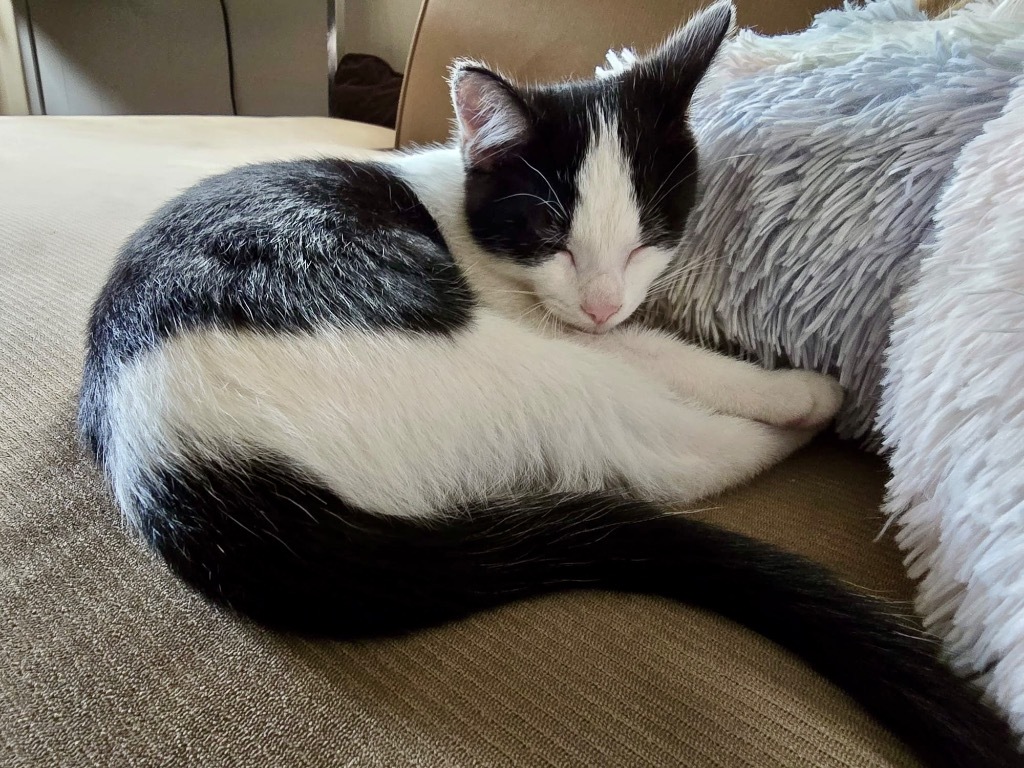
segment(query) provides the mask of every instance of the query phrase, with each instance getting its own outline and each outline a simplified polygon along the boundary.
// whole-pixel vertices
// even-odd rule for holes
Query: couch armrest
[[[444,141],[452,118],[445,81],[450,62],[457,57],[477,58],[523,81],[542,81],[592,73],[610,47],[629,46],[649,48],[710,0],[647,0],[641,3],[603,0],[520,0],[500,2],[496,0],[424,0],[408,61],[397,125],[398,145]],[[771,34],[797,30],[807,25],[818,11],[841,4],[839,0],[790,0],[769,3],[762,0],[737,0],[739,25]]]

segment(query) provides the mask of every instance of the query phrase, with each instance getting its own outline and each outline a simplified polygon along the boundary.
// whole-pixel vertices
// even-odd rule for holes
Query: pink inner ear
[[[526,138],[528,130],[528,122],[523,108],[505,83],[496,76],[486,72],[469,70],[458,73],[454,85],[454,103],[460,130],[460,140],[467,159],[476,166],[490,165],[496,158]]]
[[[466,139],[471,139],[477,135],[487,122],[483,100],[483,82],[485,76],[471,72],[460,75],[455,88],[457,115]]]

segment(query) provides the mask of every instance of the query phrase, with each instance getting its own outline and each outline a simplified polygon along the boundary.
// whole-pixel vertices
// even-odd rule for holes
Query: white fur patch
[[[613,115],[598,114],[593,116],[591,140],[576,180],[578,195],[567,246],[574,258],[575,265],[567,258],[552,260],[535,268],[533,282],[536,292],[558,317],[575,327],[607,331],[630,316],[645,298],[652,282],[664,271],[672,254],[661,249],[645,248],[630,261],[630,254],[641,245],[642,232],[640,207],[636,199],[631,169],[622,147],[617,121]],[[583,306],[621,307],[600,328],[595,329]]]
[[[109,406],[113,427],[108,470],[117,496],[130,521],[138,515],[145,475],[170,462],[272,453],[289,458],[351,503],[381,513],[412,516],[430,514],[465,501],[504,495],[529,484],[564,492],[603,488],[609,477],[623,478],[650,498],[691,501],[741,481],[781,458],[799,444],[797,436],[679,401],[665,385],[624,364],[621,359],[559,339],[544,338],[505,318],[484,312],[473,330],[451,339],[324,329],[311,336],[206,331],[178,336],[129,366],[118,375]]]
[[[568,245],[576,256],[577,266],[583,279],[622,272],[627,256],[641,241],[640,208],[635,196],[631,170],[621,144],[617,119],[609,115],[598,115],[593,117],[592,138],[577,178],[578,201],[574,212]]]

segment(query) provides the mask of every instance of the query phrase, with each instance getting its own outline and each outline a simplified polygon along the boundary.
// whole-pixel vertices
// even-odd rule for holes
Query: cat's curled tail
[[[517,599],[560,590],[594,588],[657,595],[704,608],[738,622],[789,649],[846,692],[908,744],[927,765],[994,768],[1021,765],[1006,723],[981,702],[979,693],[957,677],[938,659],[938,646],[895,615],[886,602],[849,590],[820,566],[756,540],[614,493],[551,495],[491,501],[426,521],[355,510],[322,484],[271,455],[167,468],[150,482],[145,528],[151,544],[182,578],[213,599],[272,627],[343,638],[402,633],[455,619]]]

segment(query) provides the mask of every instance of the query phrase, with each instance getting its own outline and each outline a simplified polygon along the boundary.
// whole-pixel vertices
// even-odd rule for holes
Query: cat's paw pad
[[[598,66],[595,70],[595,76],[599,79],[605,79],[613,77],[628,70],[638,61],[638,57],[632,49],[627,48],[619,51],[613,50],[608,51],[605,58],[606,62],[606,66]]]
[[[799,370],[777,371],[778,381],[783,390],[781,395],[787,406],[780,414],[775,424],[789,429],[808,430],[819,430],[826,426],[836,415],[843,403],[844,392],[840,384],[834,378],[811,371]]]

